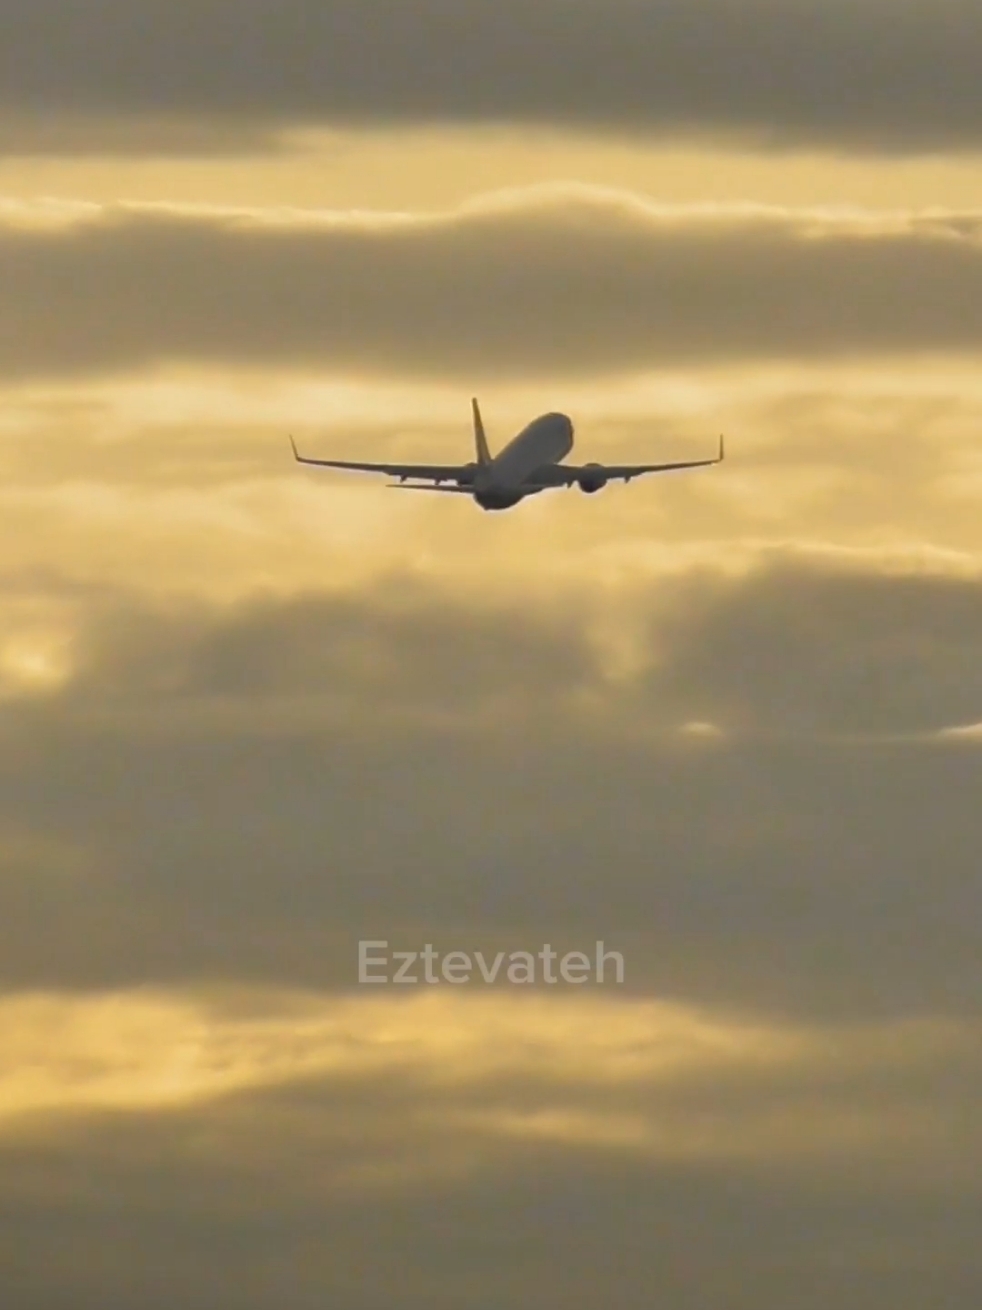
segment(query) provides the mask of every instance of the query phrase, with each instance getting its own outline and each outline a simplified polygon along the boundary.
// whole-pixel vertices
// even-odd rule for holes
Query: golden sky
[[[982,18],[968,1],[586,1],[204,0],[0,1],[0,1271],[3,1310],[319,1309],[554,1310],[607,1303],[618,1310],[912,1310],[977,1301],[982,1047],[978,801],[982,772],[982,101],[975,68]],[[701,459],[727,434],[724,466],[604,490],[555,492],[495,516],[459,497],[392,496],[380,482],[296,467],[288,434],[313,455],[451,462],[471,458],[471,395],[480,396],[492,449],[544,409],[572,415],[578,460]],[[620,950],[625,985],[360,987],[358,940],[448,951]]]

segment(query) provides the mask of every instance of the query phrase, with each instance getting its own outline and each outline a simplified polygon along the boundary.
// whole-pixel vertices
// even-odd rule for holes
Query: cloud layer
[[[325,1288],[345,1287],[345,1305],[359,1310],[396,1298],[407,1307],[586,1305],[604,1288],[633,1310],[684,1285],[692,1306],[712,1305],[725,1287],[729,1305],[747,1310],[802,1288],[796,1304],[815,1310],[831,1295],[850,1310],[915,1309],[926,1294],[959,1294],[973,1272],[974,1178],[963,1157],[977,1150],[978,1130],[967,1113],[978,1072],[978,1044],[970,1026],[932,1023],[787,1028],[681,1006],[600,998],[430,995],[349,1000],[313,994],[241,992],[218,994],[35,995],[0,1004],[0,1212],[0,1255],[16,1305],[165,1307],[255,1308],[276,1300],[300,1310],[322,1303]],[[673,1248],[670,1262],[648,1240],[653,1226]],[[910,1238],[897,1254],[884,1245],[884,1233]],[[34,1090],[38,1110],[25,1116],[20,1098]]]
[[[8,682],[1,767],[10,847],[4,889],[2,969],[9,985],[110,984],[202,977],[329,985],[353,982],[356,937],[458,932],[481,944],[509,930],[609,938],[645,926],[634,986],[743,996],[751,1004],[828,1009],[972,1005],[982,948],[974,867],[976,742],[943,737],[945,728],[982,719],[976,581],[883,579],[791,566],[726,585],[704,579],[632,595],[639,645],[633,677],[610,676],[595,622],[576,606],[533,621],[523,607],[469,606],[400,581],[353,601],[312,596],[233,608],[159,611],[97,596],[78,621],[62,689]],[[715,724],[718,735],[685,731],[698,722]],[[843,648],[863,652],[856,665],[837,658]]]
[[[756,0],[737,9],[725,1],[540,0],[533,15],[514,0],[419,0],[410,7],[393,0],[285,0],[209,0],[179,9],[163,0],[91,0],[66,8],[55,0],[5,0],[0,79],[5,116],[25,126],[7,132],[8,149],[72,148],[88,115],[92,145],[120,146],[122,132],[113,122],[142,126],[144,148],[183,149],[207,141],[209,120],[217,136],[254,146],[259,133],[308,124],[523,123],[675,136],[696,133],[772,146],[790,144],[899,152],[976,148],[982,136],[982,108],[974,53],[982,37],[982,19],[971,0],[828,1]]]
[[[662,209],[631,196],[562,188],[519,193],[437,217],[188,213],[120,208],[92,209],[68,224],[17,210],[0,232],[0,274],[5,290],[5,314],[0,329],[0,372],[14,378],[83,370],[115,371],[168,363],[304,367],[389,375],[537,378],[637,371],[660,364],[812,357],[846,359],[877,353],[977,351],[982,343],[982,249],[976,214],[840,216],[784,211]]]
[[[972,1286],[978,1218],[979,898],[977,871],[979,740],[940,733],[954,719],[979,719],[979,578],[784,553],[768,566],[557,596],[460,594],[409,568],[375,587],[213,603],[9,575],[0,597],[0,1215],[0,1257],[19,1305],[254,1308],[270,1301],[310,1310],[341,1286],[353,1310],[396,1298],[409,1307],[585,1305],[605,1288],[633,1310],[685,1287],[692,1307],[784,1305],[789,1297],[814,1310],[831,1296],[850,1310],[911,1310]],[[388,939],[393,949],[575,950],[601,939],[626,956],[626,986],[595,991],[433,989],[418,995],[356,989],[358,938]],[[30,629],[45,622],[64,636],[59,676],[37,682]],[[628,646],[630,674],[607,660],[613,638]],[[652,1227],[673,1241],[670,1265],[649,1242]]]

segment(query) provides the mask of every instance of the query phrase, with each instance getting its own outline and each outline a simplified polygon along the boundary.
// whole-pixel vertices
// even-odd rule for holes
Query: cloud
[[[755,1155],[802,1160],[836,1148],[834,1116],[826,1124],[832,1135],[819,1143],[820,1123],[807,1124],[817,1085],[832,1089],[901,1077],[916,1082],[932,1063],[973,1068],[979,1049],[973,1025],[928,1020],[840,1027],[778,1025],[661,1001],[568,993],[518,995],[509,987],[493,993],[423,987],[396,994],[335,995],[297,992],[233,991],[211,995],[126,992],[86,996],[41,992],[0,999],[0,1142],[50,1133],[65,1122],[99,1115],[177,1110],[267,1089],[321,1087],[347,1101],[353,1090],[392,1085],[395,1095],[412,1103],[416,1120],[428,1103],[465,1135],[568,1141],[584,1146],[640,1147],[653,1158],[744,1158]],[[767,1089],[798,1103],[804,1123],[794,1132],[793,1115],[779,1114],[789,1132],[749,1135],[750,1124],[700,1125],[699,1102],[727,1092],[736,1117],[773,1116],[777,1102],[766,1096]],[[865,1146],[877,1152],[888,1138],[881,1119],[869,1119],[859,1130]]]
[[[212,978],[322,987],[351,985],[359,937],[497,950],[513,931],[537,939],[604,939],[632,953],[631,987],[827,1013],[975,1006],[980,954],[971,780],[982,764],[973,743],[943,739],[943,728],[978,721],[977,579],[896,577],[789,560],[729,582],[699,575],[635,588],[588,612],[570,595],[547,611],[523,600],[462,600],[407,575],[354,598],[311,595],[226,606],[150,603],[106,591],[67,614],[67,677],[59,688],[6,688],[0,820],[12,846],[0,877],[0,969],[9,986],[114,985]],[[629,644],[631,659],[611,671],[608,639]],[[692,734],[685,725],[710,722],[718,735]]]
[[[723,732],[805,739],[902,739],[976,722],[982,707],[982,576],[928,569],[879,571],[863,558],[772,548],[735,573],[698,567],[656,582],[635,578],[584,605],[568,590],[534,610],[522,595],[485,597],[472,602],[408,570],[375,583],[368,592],[247,598],[231,605],[139,602],[112,591],[75,602],[75,637],[62,632],[63,678],[54,684],[66,710],[83,705],[92,713],[149,709],[165,719],[187,704],[189,725],[213,703],[249,715],[259,709],[320,708],[325,721],[455,724],[504,733],[534,722],[575,723],[629,733],[638,718],[662,732],[708,725]],[[7,636],[12,659],[20,650],[16,609]],[[29,626],[22,650],[31,652]]]
[[[472,0],[464,9],[450,0],[419,0],[410,7],[393,0],[285,0],[204,0],[185,13],[160,0],[101,0],[65,8],[54,0],[7,0],[0,76],[5,114],[24,124],[22,142],[7,136],[13,149],[77,149],[87,124],[92,149],[117,148],[134,123],[143,129],[142,149],[173,151],[208,143],[208,122],[217,137],[238,127],[245,149],[292,126],[519,123],[672,136],[699,135],[764,145],[907,152],[978,147],[982,114],[973,53],[982,35],[977,7],[968,0],[832,3],[757,0],[736,10],[724,0],[631,3],[627,0],[539,0],[534,19],[514,0]]]
[[[836,1243],[836,1278],[876,1289],[861,1305],[914,1307],[923,1288],[956,1287],[977,1211],[974,1169],[980,1143],[970,1108],[979,1072],[974,1026],[928,1019],[899,1024],[785,1025],[677,1004],[603,997],[430,994],[365,997],[243,990],[22,996],[0,1001],[0,1258],[16,1277],[8,1304],[121,1305],[260,1306],[270,1299],[305,1310],[341,1284],[355,1310],[397,1295],[401,1305],[527,1306],[568,1304],[613,1243],[621,1254],[604,1281],[623,1305],[641,1306],[680,1276],[643,1237],[653,1224],[669,1235],[690,1289],[711,1304],[714,1289],[733,1281],[735,1307],[783,1304],[785,1286],[769,1274],[777,1232],[785,1277],[828,1289],[825,1250]],[[893,1244],[908,1231],[919,1234],[912,1263]],[[495,1253],[528,1241],[519,1269]],[[168,1252],[163,1278],[151,1253]],[[893,1238],[884,1270],[881,1233]],[[887,1274],[905,1271],[906,1293]],[[733,1206],[741,1215],[740,1237],[733,1236]],[[926,1223],[943,1206],[946,1224]]]
[[[210,603],[47,581],[31,607],[10,578],[0,604],[3,641],[60,619],[66,663],[61,685],[5,690],[0,722],[0,1251],[11,1306],[251,1309],[270,1302],[310,1310],[342,1291],[353,1310],[384,1303],[515,1310],[611,1300],[639,1309],[684,1287],[691,1303],[757,1310],[789,1304],[892,1310],[970,1296],[978,1228],[979,894],[975,851],[982,752],[933,732],[975,695],[977,577],[779,553],[778,561],[728,577],[702,572],[554,600],[446,590],[413,568],[361,591]],[[372,991],[356,988],[358,938],[387,939],[393,949],[575,950],[601,939],[627,959],[624,988]],[[627,618],[633,659],[612,678],[597,630]],[[871,708],[839,651],[859,650],[882,687]],[[722,736],[680,731],[716,716]]]
[[[15,1135],[33,1120],[106,1111],[161,1109],[208,1101],[241,1091],[321,1079],[340,1084],[391,1077],[443,1097],[465,1087],[486,1088],[491,1095],[517,1078],[541,1084],[544,1090],[609,1089],[664,1083],[670,1088],[694,1078],[725,1076],[727,1069],[759,1076],[821,1061],[836,1040],[714,1018],[679,1006],[570,997],[467,996],[422,988],[401,996],[334,997],[300,993],[232,995],[229,1001],[133,992],[86,997],[29,993],[0,1000],[0,1135]],[[909,1046],[913,1062],[959,1049],[960,1034],[915,1029],[886,1037],[884,1054]],[[865,1064],[877,1035],[861,1032],[851,1042]],[[567,1041],[572,1029],[579,1037],[574,1047]]]
[[[233,606],[223,617],[211,607],[173,612],[108,609],[78,645],[77,688],[89,703],[146,703],[160,696],[207,702],[210,698],[233,703],[322,699],[342,712],[351,705],[364,714],[373,704],[385,715],[399,714],[400,708],[441,713],[498,707],[511,718],[544,706],[597,676],[582,630],[568,612],[543,613],[531,624],[513,607],[494,607],[469,613],[410,575],[377,584],[367,605],[363,596],[303,596],[287,603],[277,597]]]
[[[215,707],[248,730],[292,712],[316,713],[318,723],[429,725],[506,734],[539,721],[629,734],[640,722],[653,731],[715,741],[729,734],[811,740],[908,740],[976,723],[982,704],[979,564],[935,558],[764,545],[744,552],[738,566],[702,557],[657,574],[638,569],[583,596],[572,581],[556,589],[548,603],[533,588],[505,587],[469,596],[454,575],[442,580],[406,565],[356,588],[255,592],[224,602],[163,593],[157,599],[116,588],[9,577],[0,598],[0,652],[4,697],[13,713],[155,716],[195,732]]]
[[[520,379],[630,373],[668,364],[811,358],[846,360],[873,354],[976,351],[982,343],[982,256],[976,214],[840,216],[789,211],[663,209],[635,197],[580,188],[549,188],[487,200],[441,216],[184,212],[125,207],[93,208],[83,221],[29,228],[20,212],[0,232],[0,268],[7,306],[0,332],[0,373],[14,379],[69,372],[130,370],[173,363],[333,369],[351,374]]]
[[[94,155],[128,162],[139,158],[214,160],[285,153],[287,143],[261,122],[251,123],[239,117],[226,120],[216,114],[197,119],[180,111],[168,114],[82,112],[75,114],[44,107],[33,108],[28,104],[13,104],[0,122],[0,159],[9,160],[48,158],[65,161]]]
[[[973,721],[982,700],[982,679],[975,676],[982,650],[979,580],[938,575],[879,576],[856,569],[831,570],[802,561],[762,571],[751,581],[727,581],[716,588],[697,583],[657,635],[671,654],[651,674],[651,694],[703,710],[708,718],[736,729],[752,725],[781,732],[888,734],[918,733]]]

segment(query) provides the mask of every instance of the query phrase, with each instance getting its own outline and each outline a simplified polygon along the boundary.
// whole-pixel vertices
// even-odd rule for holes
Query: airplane
[[[573,467],[562,462],[572,449],[574,434],[573,422],[564,413],[550,412],[535,418],[494,457],[490,452],[477,398],[471,400],[476,460],[465,465],[437,465],[381,463],[318,459],[301,456],[292,437],[291,443],[297,463],[337,469],[385,474],[398,480],[387,485],[397,488],[468,495],[486,512],[509,509],[525,498],[551,488],[579,486],[588,495],[601,490],[609,481],[629,480],[645,474],[710,466],[724,461],[723,437],[717,455],[710,459],[668,463],[632,465],[603,465],[595,462]]]

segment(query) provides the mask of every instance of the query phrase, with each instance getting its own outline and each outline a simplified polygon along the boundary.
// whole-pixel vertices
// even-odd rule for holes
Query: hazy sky
[[[975,1304],[982,1289],[982,881],[982,367],[982,10],[965,0],[750,0],[541,0],[359,0],[0,0],[0,1299],[5,1310],[587,1310],[906,1310]],[[727,433],[725,466],[606,490],[555,492],[504,515],[292,464],[288,433],[312,454],[448,461],[471,458],[469,398],[479,394],[493,449],[546,408],[573,416],[579,460],[700,459]],[[359,987],[358,940],[409,950],[619,950],[625,985]]]

